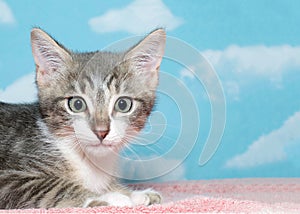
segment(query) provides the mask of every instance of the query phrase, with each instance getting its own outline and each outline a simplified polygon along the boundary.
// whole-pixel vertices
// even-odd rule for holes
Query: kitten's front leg
[[[109,192],[101,196],[96,198],[92,198],[88,199],[84,205],[84,207],[106,206],[126,206],[130,207],[139,205],[143,205],[148,206],[148,205],[161,203],[162,198],[160,194],[157,192],[150,189],[146,189],[146,190],[137,191],[133,191],[128,194],[126,194],[118,192]]]

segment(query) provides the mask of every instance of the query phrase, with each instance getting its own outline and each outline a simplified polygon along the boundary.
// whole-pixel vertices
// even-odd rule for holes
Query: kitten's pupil
[[[74,106],[76,110],[80,110],[81,109],[83,105],[81,100],[76,100],[74,104]]]
[[[127,104],[125,100],[123,100],[123,99],[119,101],[118,105],[120,110],[123,110],[127,108]]]

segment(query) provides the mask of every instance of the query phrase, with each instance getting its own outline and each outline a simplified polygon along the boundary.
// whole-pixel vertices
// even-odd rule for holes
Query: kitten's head
[[[31,33],[32,50],[36,66],[36,78],[39,94],[39,104],[42,117],[50,133],[64,142],[70,143],[86,152],[100,155],[108,150],[119,148],[128,141],[142,129],[151,111],[155,101],[155,91],[158,84],[158,73],[164,50],[166,37],[164,30],[160,29],[152,32],[135,46],[126,52],[120,53],[101,52],[75,53],[65,48],[46,33],[40,29],[34,28]]]

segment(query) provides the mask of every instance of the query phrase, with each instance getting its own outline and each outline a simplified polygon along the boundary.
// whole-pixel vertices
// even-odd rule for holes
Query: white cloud
[[[160,0],[134,0],[132,3],[121,9],[116,9],[107,11],[106,13],[100,16],[96,17],[90,19],[88,23],[91,28],[96,32],[101,33],[121,31],[125,31],[134,34],[140,34],[148,32],[158,27],[164,27],[168,30],[172,30],[180,26],[184,21],[180,18],[174,16],[166,5]]]
[[[14,103],[27,102],[31,102],[36,100],[37,94],[37,90],[34,83],[35,79],[35,75],[34,73],[30,73],[30,74],[24,76],[17,80],[9,86],[3,90],[0,90],[0,100],[6,102]]]
[[[300,111],[299,111],[285,121],[283,125],[279,129],[275,130],[268,134],[262,136],[248,147],[247,151],[234,157],[226,162],[225,166],[229,168],[246,168],[253,167],[261,165],[273,163],[289,159],[289,155],[286,151],[290,148],[294,148],[295,152],[300,150],[300,134],[299,130],[300,124]],[[298,147],[296,151],[295,147]]]
[[[300,68],[300,47],[298,46],[293,47],[289,45],[275,46],[268,47],[263,45],[241,47],[236,45],[232,45],[222,51],[218,50],[208,50],[201,52],[212,64],[216,68],[218,72],[223,73],[232,72],[238,75],[260,76],[268,78],[271,80],[276,80],[280,79],[284,72],[288,71],[291,69]]]
[[[179,70],[179,75],[180,79],[184,81],[194,93],[194,97],[200,95],[199,92],[203,90],[202,86],[205,88],[200,99],[204,98],[208,98],[212,101],[220,102],[224,102],[224,94],[223,90],[224,88],[226,93],[227,91],[231,94],[235,93],[234,95],[239,93],[238,89],[234,88],[234,84],[226,84],[220,85],[220,80],[216,72],[204,57],[200,57],[194,65],[190,65],[183,69]],[[197,85],[201,88],[195,86]]]
[[[15,23],[15,19],[12,12],[10,8],[5,1],[1,0],[0,1],[0,23],[7,24],[11,24]]]
[[[241,47],[236,45],[232,45],[223,50],[206,50],[201,52],[214,68],[222,81],[225,92],[228,97],[234,100],[238,100],[241,93],[241,87],[251,86],[252,87],[258,79],[265,79],[271,82],[276,88],[282,88],[282,77],[292,70],[296,69],[300,70],[300,46],[292,46],[288,45],[276,46],[271,46],[269,47],[262,45]]]
[[[223,83],[223,86],[227,95],[231,97],[232,99],[237,101],[238,99],[239,101],[240,89],[240,88],[237,82],[233,81],[227,81]]]

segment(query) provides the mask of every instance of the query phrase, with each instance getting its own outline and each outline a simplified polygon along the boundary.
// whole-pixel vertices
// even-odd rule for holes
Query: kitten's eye
[[[126,97],[122,97],[120,98],[119,98],[115,104],[115,110],[122,113],[126,113],[130,111],[132,106],[132,100],[130,98]]]
[[[71,97],[73,98],[69,98],[68,103],[68,105],[69,107],[72,112],[77,113],[84,112],[86,109],[86,104],[83,98],[77,97]]]

